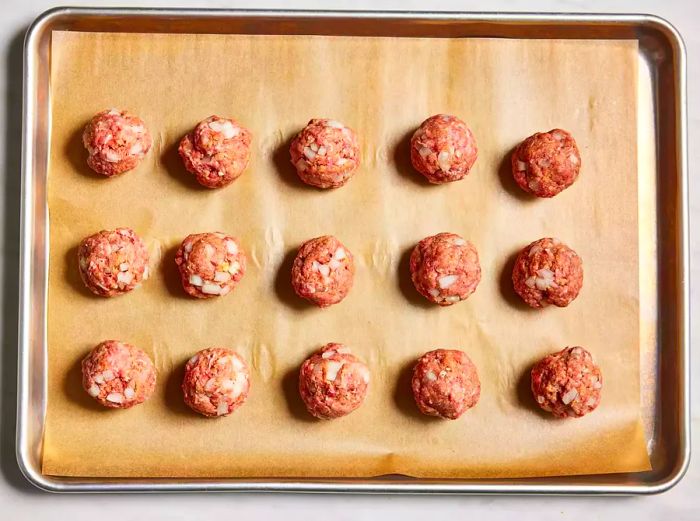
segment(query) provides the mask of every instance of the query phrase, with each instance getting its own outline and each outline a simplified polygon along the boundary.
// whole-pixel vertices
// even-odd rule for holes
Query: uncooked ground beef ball
[[[192,234],[185,238],[177,252],[175,260],[180,272],[184,290],[191,296],[199,298],[207,298],[226,295],[233,289],[244,276],[246,269],[246,256],[238,239],[231,237],[219,232],[209,233]]]
[[[573,184],[578,176],[581,164],[581,159],[575,140],[566,130],[554,129],[545,133],[536,133],[525,140],[516,148],[512,155],[512,170],[515,180],[523,190],[538,197],[548,198],[556,195]]]
[[[229,349],[223,348],[210,348],[199,351],[186,364],[182,387],[185,403],[195,411],[203,415],[210,417],[226,416],[241,406],[247,399],[250,387],[250,377],[247,365],[241,356]]]
[[[480,397],[480,381],[475,366],[466,353],[458,350],[437,349],[426,353],[419,359],[413,371],[412,384],[412,389],[418,408],[423,414],[440,417],[446,419],[456,419],[469,409],[476,405]]]
[[[410,258],[410,267],[413,284],[420,293],[429,300],[442,306],[447,306],[468,298],[475,290],[480,280],[481,270],[476,249],[472,244],[456,234],[450,233],[442,233],[426,238],[420,241],[413,251]]]
[[[110,231],[103,230],[82,240],[78,249],[78,262],[81,278],[88,289],[98,296],[111,297],[129,292],[139,286],[149,275],[149,256],[144,244],[134,231],[128,228],[118,228]]]
[[[512,277],[514,289],[528,305],[534,308],[541,308],[551,304],[561,307],[567,307],[578,295],[583,283],[583,274],[582,261],[576,252],[555,238],[544,238],[530,244],[521,251],[517,257],[514,265]]]
[[[192,132],[182,138],[179,148],[179,153],[187,170],[192,173],[200,184],[209,188],[220,188],[229,184],[241,175],[249,163],[251,143],[251,132],[234,120],[217,116],[211,116],[198,124]]]
[[[599,405],[602,386],[602,376],[600,368],[596,365],[591,354],[585,348],[578,347],[568,347],[559,352],[548,355],[533,367],[531,373],[531,387],[534,398],[540,407],[558,417],[562,418],[583,416],[593,411]]]
[[[98,345],[82,360],[82,384],[87,393],[105,407],[126,409],[145,401],[153,394],[156,382],[156,372],[151,360],[145,352],[129,344],[113,340],[107,340]]]
[[[336,188],[345,184],[354,174],[360,163],[360,152],[356,134],[349,128],[337,121],[329,119],[311,119],[307,125],[293,140],[290,147],[291,161],[295,168],[300,179],[306,184],[320,188]]]
[[[89,154],[87,161],[89,167],[96,172],[109,177],[123,173],[136,167],[141,161],[152,146],[152,138],[143,121],[138,117],[116,109],[111,109],[96,114],[83,130],[83,143]]]
[[[415,169],[427,178],[430,183],[438,184],[460,180],[468,175],[477,158],[478,152],[475,139],[471,131],[464,122],[455,116],[440,114],[431,117],[424,121],[412,136],[411,143],[411,161]]]
[[[366,396],[370,379],[369,369],[366,365],[351,354],[350,349],[341,344],[329,343],[306,360],[301,366],[299,378],[299,392],[310,414],[320,419],[333,419],[347,415],[359,407],[363,402]]]
[[[354,262],[352,253],[334,236],[323,236],[304,242],[300,248],[294,261],[292,269],[292,285],[297,295],[310,301],[320,307],[326,307],[340,302],[346,297],[353,285],[354,269]]]

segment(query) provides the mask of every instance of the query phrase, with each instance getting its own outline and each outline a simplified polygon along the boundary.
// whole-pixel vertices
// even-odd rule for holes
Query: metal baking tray
[[[29,29],[25,40],[22,175],[22,194],[17,456],[20,468],[30,482],[43,489],[56,492],[239,491],[404,493],[608,494],[648,494],[666,491],[682,478],[690,460],[689,409],[689,280],[688,245],[686,90],[686,56],[681,36],[667,21],[648,15],[382,12],[56,8],[41,15]],[[48,257],[47,167],[50,136],[50,88],[51,35],[53,30],[161,33],[280,34],[471,38],[630,39],[638,41],[639,76],[638,113],[640,216],[640,263],[653,283],[643,284],[640,297],[646,309],[654,310],[655,320],[643,327],[641,353],[642,410],[653,471],[635,473],[523,479],[453,480],[416,479],[400,476],[386,476],[369,479],[219,479],[215,480],[70,478],[42,475],[41,468],[47,378],[46,333]]]

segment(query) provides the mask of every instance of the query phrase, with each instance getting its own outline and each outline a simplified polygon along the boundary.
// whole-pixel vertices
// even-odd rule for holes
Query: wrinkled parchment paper
[[[52,45],[52,129],[49,179],[50,247],[48,348],[49,380],[43,469],[46,474],[108,477],[367,476],[396,473],[422,477],[507,477],[636,471],[650,468],[640,421],[639,358],[639,305],[636,142],[636,42],[184,35],[56,33]],[[369,364],[373,379],[366,403],[352,415],[329,423],[308,417],[297,395],[296,369],[305,357],[328,341],[344,342]],[[606,379],[601,407],[583,419],[558,422],[537,411],[528,390],[530,365],[547,353],[575,344],[591,349]],[[413,289],[408,274],[408,253],[419,239],[441,231],[458,232],[478,246],[483,270],[482,282],[470,300],[445,309],[427,304]],[[131,226],[146,240],[152,256],[153,276],[139,291],[114,299],[93,298],[80,284],[75,257],[77,243],[89,233],[119,226]],[[92,346],[111,337],[143,347],[154,360],[160,378],[152,400],[129,411],[102,410],[81,388],[79,361]],[[515,252],[542,236],[556,236],[577,250],[584,260],[585,285],[578,299],[568,308],[532,311],[521,305],[511,290],[510,269]],[[235,117],[254,132],[252,161],[246,173],[229,188],[213,191],[198,188],[182,167],[175,149],[181,136],[200,120],[212,114]],[[362,140],[363,167],[341,190],[319,191],[301,185],[288,163],[288,140],[312,117],[334,117],[355,129]],[[424,351],[439,347],[465,349],[477,365],[482,383],[481,402],[458,421],[442,421],[417,414],[409,389],[411,363]],[[195,351],[214,345],[237,349],[252,366],[252,392],[245,406],[228,418],[213,420],[197,416],[183,405],[179,388],[183,364]],[[188,233],[217,230],[241,237],[249,257],[249,270],[238,289],[227,297],[209,301],[192,300],[183,294],[173,259],[176,246]],[[509,175],[509,150],[525,136],[559,126],[572,132],[581,148],[583,168],[577,184],[552,200],[532,200],[520,192]],[[480,157],[468,179],[444,186],[429,186],[409,168],[407,138],[425,117],[441,111],[465,118],[477,137]],[[116,179],[104,179],[88,171],[79,133],[93,113],[109,107],[125,108],[143,117],[154,136],[154,147],[141,167]],[[354,289],[343,303],[325,310],[314,309],[294,296],[289,283],[291,259],[302,240],[328,233],[336,234],[356,255],[357,271]]]

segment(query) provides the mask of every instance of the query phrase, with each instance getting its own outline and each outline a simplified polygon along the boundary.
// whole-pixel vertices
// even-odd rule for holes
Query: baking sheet
[[[636,471],[650,468],[639,418],[639,307],[636,166],[636,41],[578,41],[312,37],[308,36],[162,35],[54,32],[52,47],[52,134],[49,170],[50,250],[48,324],[49,386],[43,461],[44,474],[111,477],[362,476],[399,473],[423,477],[510,477]],[[595,413],[576,421],[557,422],[534,410],[525,378],[532,362],[547,353],[576,343],[592,350],[606,375],[602,404]],[[328,341],[344,342],[369,364],[373,377],[369,398],[358,412],[335,422],[315,422],[305,414],[296,392],[296,368],[309,353]],[[444,310],[423,304],[407,276],[407,253],[422,236],[450,230],[471,239],[480,251],[483,273],[479,289],[468,301]],[[130,411],[101,411],[80,388],[79,361],[91,346],[106,338],[119,338],[144,348],[153,357],[161,380],[154,398]],[[129,225],[147,240],[156,269],[146,285],[128,296],[107,300],[91,297],[80,285],[74,255],[79,240],[98,229]],[[579,298],[567,309],[528,310],[518,303],[510,290],[509,265],[518,249],[541,236],[557,236],[575,248],[584,260],[586,282]],[[227,189],[214,192],[197,188],[182,168],[175,149],[180,138],[196,122],[213,113],[234,116],[255,133],[253,158],[247,173]],[[287,142],[311,117],[331,116],[356,129],[363,143],[363,168],[346,188],[321,193],[300,185],[288,163]],[[415,357],[434,347],[463,348],[475,361],[483,381],[479,406],[454,423],[417,415],[408,388],[409,369]],[[230,417],[212,421],[191,413],[182,402],[179,387],[183,362],[196,350],[213,345],[233,346],[253,365],[253,388],[247,405]],[[251,260],[248,273],[234,294],[212,302],[193,301],[182,294],[173,260],[174,250],[187,233],[221,230],[241,237]],[[563,126],[576,135],[584,160],[579,182],[553,200],[533,201],[522,196],[511,181],[505,160],[511,147],[534,131]],[[427,186],[408,166],[407,138],[424,117],[441,111],[461,115],[475,131],[481,154],[468,179],[444,187]],[[144,117],[154,136],[154,149],[138,170],[110,181],[89,172],[79,134],[92,113],[110,106],[124,107]],[[342,304],[320,311],[295,298],[288,282],[291,258],[303,239],[333,232],[354,252],[358,266],[354,290]]]

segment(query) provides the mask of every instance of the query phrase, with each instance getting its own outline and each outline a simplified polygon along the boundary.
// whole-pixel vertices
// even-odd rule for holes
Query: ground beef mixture
[[[579,295],[583,282],[583,274],[582,261],[576,252],[555,238],[544,238],[530,244],[521,251],[517,257],[514,266],[512,276],[514,289],[528,305],[534,308],[541,308],[551,304],[561,307],[566,307]]]
[[[419,410],[424,414],[453,420],[458,418],[469,409],[476,405],[480,397],[480,381],[475,366],[466,353],[458,350],[437,349],[426,353],[419,359],[413,370],[412,389]]]
[[[367,394],[370,377],[369,368],[351,353],[350,349],[341,344],[330,343],[304,361],[300,369],[299,382],[299,392],[310,414],[320,419],[332,419],[344,416],[357,409],[363,402]]]
[[[443,306],[447,306],[468,298],[475,290],[480,281],[481,271],[478,255],[475,247],[468,241],[456,234],[450,233],[441,233],[434,236],[428,237],[420,241],[413,251],[410,258],[410,268],[413,283],[419,293],[432,302]]]
[[[439,184],[460,180],[468,175],[477,158],[478,152],[475,139],[471,131],[464,122],[455,116],[440,114],[431,117],[424,121],[412,136],[411,143],[411,161],[415,169],[427,178],[430,183]]]
[[[144,402],[153,394],[156,383],[156,373],[153,363],[145,352],[129,344],[113,340],[107,340],[98,345],[82,360],[82,384],[87,393],[105,407],[125,409]]]
[[[512,171],[516,182],[525,191],[538,197],[549,198],[556,195],[573,184],[578,177],[581,164],[581,158],[574,138],[566,131],[559,129],[554,129],[545,133],[536,133],[525,140],[516,148],[512,155]]]
[[[310,301],[320,307],[326,307],[340,302],[346,297],[353,285],[354,271],[354,262],[352,253],[336,238],[332,236],[322,236],[305,242],[301,246],[293,263],[292,272],[292,285],[297,295]]]
[[[242,174],[249,162],[251,145],[251,132],[234,120],[217,116],[211,116],[198,124],[192,132],[182,138],[179,148],[179,153],[187,170],[192,173],[200,184],[209,188],[220,188],[228,185]]]
[[[568,347],[559,352],[548,355],[533,367],[531,373],[531,387],[534,398],[541,408],[560,418],[581,417],[591,412],[599,405],[603,381],[600,368],[596,365],[591,354],[585,348],[578,347]]]
[[[118,228],[110,231],[103,230],[82,240],[78,249],[78,264],[81,277],[86,287],[95,294],[104,297],[111,297],[126,293],[138,287],[144,281],[148,279],[149,273],[149,256],[145,246],[141,239],[130,228]]]
[[[186,365],[182,386],[185,403],[195,411],[207,417],[217,417],[229,415],[246,401],[250,388],[250,377],[247,365],[241,356],[229,349],[216,347],[202,350],[189,359]]]
[[[89,154],[87,161],[89,167],[96,172],[109,177],[114,176],[135,168],[149,151],[152,145],[152,138],[142,119],[125,111],[111,109],[96,114],[86,126],[82,135],[83,143]]]
[[[329,119],[311,119],[307,125],[293,140],[290,147],[291,162],[296,169],[298,175],[303,182],[309,185],[320,188],[336,188],[345,184],[354,174],[360,164],[360,151],[357,137],[354,131],[337,121]]]
[[[183,288],[189,295],[198,298],[209,298],[228,294],[242,279],[246,270],[246,256],[238,239],[231,237],[219,232],[213,233],[202,233],[189,235],[182,243],[176,254],[175,262],[178,266],[181,276]]]

